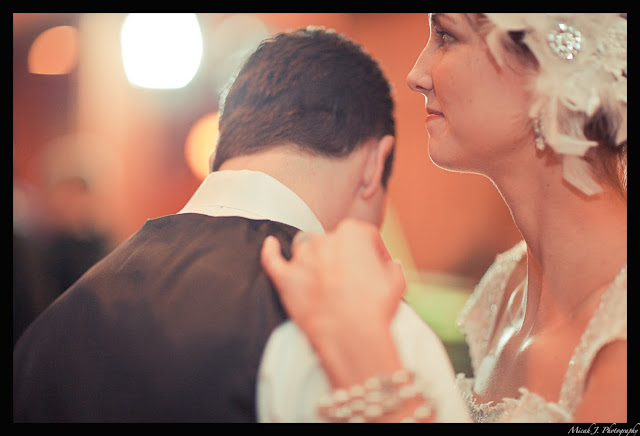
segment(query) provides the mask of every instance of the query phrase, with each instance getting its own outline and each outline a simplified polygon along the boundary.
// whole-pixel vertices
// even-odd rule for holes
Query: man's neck
[[[326,230],[334,228],[345,215],[359,186],[357,161],[351,156],[342,159],[321,157],[303,152],[293,145],[283,145],[248,155],[238,156],[228,160],[221,165],[220,170],[245,170],[260,171],[274,178],[289,188],[309,206]]]

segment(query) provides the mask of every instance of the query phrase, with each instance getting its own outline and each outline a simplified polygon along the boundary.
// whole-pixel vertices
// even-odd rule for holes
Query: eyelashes
[[[434,38],[438,40],[438,48],[451,42],[455,39],[448,31],[444,30],[440,24],[440,14],[430,14],[430,27],[433,34],[438,35]]]
[[[445,45],[453,41],[453,36],[448,32],[439,28],[434,26],[433,30],[437,36],[438,42],[439,42],[438,47]]]

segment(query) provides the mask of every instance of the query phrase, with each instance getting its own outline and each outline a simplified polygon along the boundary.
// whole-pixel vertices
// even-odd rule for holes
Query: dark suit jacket
[[[276,292],[260,266],[259,255],[263,240],[270,234],[279,238],[286,258],[290,257],[290,241],[298,230],[285,224],[234,217],[213,217],[191,213],[150,219],[131,237],[88,271],[33,322],[16,345],[13,358],[13,421],[62,422],[250,422],[256,421],[255,396],[257,371],[264,347],[272,331],[287,318]]]

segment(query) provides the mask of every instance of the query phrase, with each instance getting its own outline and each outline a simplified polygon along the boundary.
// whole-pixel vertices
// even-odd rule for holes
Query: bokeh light
[[[189,167],[193,174],[200,180],[204,180],[209,172],[209,159],[215,150],[218,134],[218,112],[210,113],[200,118],[193,126],[188,135],[185,146],[185,156]]]
[[[29,50],[28,57],[28,69],[30,73],[46,75],[61,75],[68,74],[76,67],[78,58],[78,34],[77,29],[71,26],[57,26],[48,29],[40,34],[34,41]]]
[[[122,54],[124,67],[127,78],[131,84],[144,88],[171,89],[181,88],[187,85],[193,78],[198,70],[202,59],[203,41],[198,19],[195,14],[177,13],[179,14],[159,13],[139,14],[128,14],[124,21],[121,33]]]

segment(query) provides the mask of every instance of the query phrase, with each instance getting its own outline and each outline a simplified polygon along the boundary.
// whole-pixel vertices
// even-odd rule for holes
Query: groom
[[[329,389],[327,381],[304,337],[293,329],[275,291],[260,265],[260,249],[267,235],[277,236],[288,258],[292,237],[300,230],[311,232],[330,231],[346,216],[381,224],[387,185],[393,162],[395,128],[390,87],[377,63],[357,45],[334,32],[311,28],[277,35],[263,42],[244,64],[221,106],[220,134],[210,173],[179,213],[148,220],[137,232],[81,277],[28,328],[14,349],[13,408],[14,421],[49,422],[227,422],[314,421],[316,395]],[[421,332],[429,330],[413,312],[407,311],[404,323]]]

